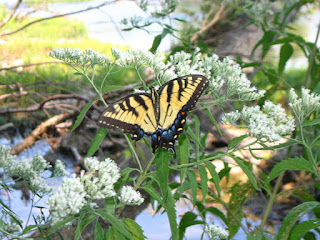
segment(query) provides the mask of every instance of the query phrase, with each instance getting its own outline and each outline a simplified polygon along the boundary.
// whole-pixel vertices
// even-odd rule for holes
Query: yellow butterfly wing
[[[144,93],[138,94],[133,94],[123,98],[108,107],[100,116],[98,120],[98,125],[105,128],[112,129],[120,129],[124,131],[122,132],[133,134],[133,139],[139,140],[145,135],[150,135],[156,131],[158,124],[155,115],[154,106],[150,95]]]

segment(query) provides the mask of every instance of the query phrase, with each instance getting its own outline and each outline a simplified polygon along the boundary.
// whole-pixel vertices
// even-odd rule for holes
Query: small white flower
[[[34,171],[38,173],[42,173],[43,172],[48,168],[50,167],[50,164],[38,153],[33,157],[32,161],[31,166]]]
[[[228,238],[229,234],[229,231],[224,229],[224,228],[217,226],[213,224],[211,224],[206,226],[205,231],[210,237],[210,239],[214,239],[218,238],[220,239],[224,239]]]
[[[310,93],[309,89],[302,88],[301,98],[298,97],[293,88],[292,88],[289,93],[289,105],[293,110],[295,115],[299,121],[299,123],[301,123],[313,112],[319,113],[320,109],[320,95],[314,93]]]
[[[134,190],[132,186],[123,186],[121,190],[120,191],[120,196],[118,197],[121,202],[126,204],[133,205],[138,205],[142,204],[144,200],[141,196],[140,192]]]
[[[10,153],[11,148],[7,146],[1,145],[0,146],[0,167],[6,168],[10,166],[14,159],[14,158]]]
[[[59,177],[64,177],[69,175],[70,173],[66,170],[65,165],[61,160],[56,160],[54,169],[53,173],[54,171],[54,176]]]
[[[295,125],[294,120],[292,116],[287,116],[284,109],[280,105],[276,105],[269,101],[266,101],[263,107],[263,112],[259,106],[249,107],[244,106],[241,112],[236,111],[226,114],[223,120],[224,123],[229,122],[234,125],[237,120],[241,119],[247,122],[249,130],[251,135],[257,138],[265,138],[271,142],[279,140],[284,136],[289,134],[295,129]]]

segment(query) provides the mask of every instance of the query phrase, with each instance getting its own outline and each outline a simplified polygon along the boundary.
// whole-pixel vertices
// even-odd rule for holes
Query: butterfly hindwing
[[[127,133],[133,134],[133,138],[138,140],[144,136],[144,134],[149,135],[156,131],[157,127],[157,121],[154,114],[154,108],[152,100],[150,95],[142,93],[140,94],[133,94],[121,99],[108,107],[100,116],[98,121],[98,125],[105,128],[112,129],[120,129]]]
[[[161,133],[157,132],[157,139],[155,138],[151,139],[154,152],[157,147],[164,147],[169,148],[174,150],[174,145],[175,141],[182,132],[186,121],[187,111],[193,109],[199,98],[203,92],[207,87],[209,83],[207,79],[201,75],[187,75],[189,76],[180,77],[172,80],[163,85],[159,91],[159,107],[160,111],[158,123]]]

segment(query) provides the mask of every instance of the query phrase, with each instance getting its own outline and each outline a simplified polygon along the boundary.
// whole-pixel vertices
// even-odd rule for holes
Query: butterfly
[[[151,93],[137,93],[129,95],[117,101],[108,107],[100,116],[98,120],[98,126],[109,129],[119,129],[126,133],[132,134],[132,139],[136,141],[140,140],[145,136],[151,137],[151,145],[154,153],[157,148],[163,147],[167,149],[172,149],[175,155],[175,150],[174,145],[177,138],[183,131],[186,121],[187,112],[194,108],[199,98],[208,86],[209,82],[207,78],[201,75],[186,75],[188,76],[179,77],[169,81],[161,86],[158,91],[153,87],[150,88]]]

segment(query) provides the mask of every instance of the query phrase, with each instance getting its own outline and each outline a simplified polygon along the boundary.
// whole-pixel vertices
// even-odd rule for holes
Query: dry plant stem
[[[95,9],[98,9],[102,7],[111,3],[113,3],[118,0],[114,0],[116,1],[110,2],[108,1],[96,6],[87,8],[82,10],[77,11],[64,14],[61,14],[45,18],[42,18],[31,22],[13,31],[4,33],[0,35],[0,37],[6,36],[9,35],[14,34],[36,23],[41,22],[47,20],[48,20],[65,16],[76,14],[87,11]]]
[[[310,77],[311,71],[313,66],[313,62],[315,59],[315,55],[317,48],[317,44],[320,32],[320,21],[318,27],[315,41],[313,45],[313,47],[309,60],[309,64],[307,72],[305,78],[305,84],[306,88],[309,88],[311,78]]]
[[[211,28],[221,17],[221,15],[224,9],[225,9],[225,5],[222,5],[214,17],[208,24],[204,26],[196,33],[192,36],[190,41],[192,42],[190,43],[193,43],[200,37],[198,36],[202,34]]]
[[[10,21],[14,15],[18,8],[22,2],[22,0],[18,0],[15,5],[12,9],[10,13],[0,22],[0,28],[2,27]]]

